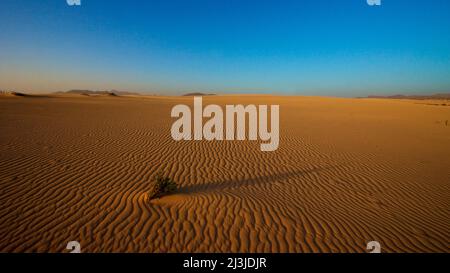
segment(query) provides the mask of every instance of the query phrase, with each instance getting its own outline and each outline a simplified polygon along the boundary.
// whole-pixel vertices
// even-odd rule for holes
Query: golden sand
[[[414,100],[359,99],[265,96],[209,96],[203,98],[203,104],[280,104],[280,144],[276,152],[260,152],[258,141],[173,141],[170,131],[173,120],[170,116],[171,108],[177,104],[192,104],[192,97],[96,97],[59,95],[42,97],[6,96],[0,98],[0,252],[65,252],[67,241],[79,241],[84,252],[365,252],[367,241],[380,241],[383,252],[450,252],[450,107]],[[162,170],[182,186],[178,193],[149,203],[146,198],[150,180],[157,170]]]

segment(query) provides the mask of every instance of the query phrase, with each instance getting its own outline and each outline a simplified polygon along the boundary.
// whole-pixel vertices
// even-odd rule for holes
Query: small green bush
[[[160,198],[166,195],[168,195],[175,192],[176,191],[178,187],[177,183],[170,178],[165,176],[160,172],[158,172],[154,178],[151,183],[151,187],[148,196],[149,200]]]

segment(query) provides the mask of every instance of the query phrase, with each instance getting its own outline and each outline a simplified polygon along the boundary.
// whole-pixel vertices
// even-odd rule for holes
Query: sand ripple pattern
[[[277,152],[264,153],[259,150],[259,143],[246,141],[222,142],[193,141],[177,142],[170,138],[170,108],[177,103],[193,104],[190,98],[1,98],[0,105],[0,252],[64,252],[68,241],[79,240],[85,252],[364,252],[366,243],[377,239],[385,252],[450,252],[450,128],[436,121],[450,119],[449,109],[411,103],[380,100],[370,100],[288,97],[206,97],[203,103],[232,104],[280,104],[281,142]],[[148,203],[146,196],[150,179],[157,170],[162,170],[181,184],[180,193]]]

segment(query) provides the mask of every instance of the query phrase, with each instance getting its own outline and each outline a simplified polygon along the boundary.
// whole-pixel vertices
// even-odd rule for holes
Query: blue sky
[[[382,0],[382,6],[372,7],[363,0],[252,1],[248,0],[166,0],[162,1],[112,0],[83,0],[80,7],[67,6],[66,0],[2,0],[0,8],[0,88],[31,92],[43,92],[74,89],[108,90],[113,89],[157,93],[176,94],[195,91],[225,93],[272,93],[343,96],[361,96],[370,94],[433,93],[450,91],[450,0]]]

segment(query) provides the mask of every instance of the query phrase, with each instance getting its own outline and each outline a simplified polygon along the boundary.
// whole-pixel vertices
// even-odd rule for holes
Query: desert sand
[[[171,107],[180,103],[192,105],[192,97],[130,97],[65,95],[31,96],[0,96],[0,252],[66,252],[67,241],[80,241],[82,252],[366,252],[367,241],[379,241],[383,252],[450,252],[450,107],[432,101],[275,96],[208,96],[203,98],[203,104],[280,104],[280,144],[276,152],[260,152],[258,141],[173,141],[169,132],[174,119],[170,117]],[[149,202],[146,197],[150,180],[159,169],[181,185],[178,193]]]

